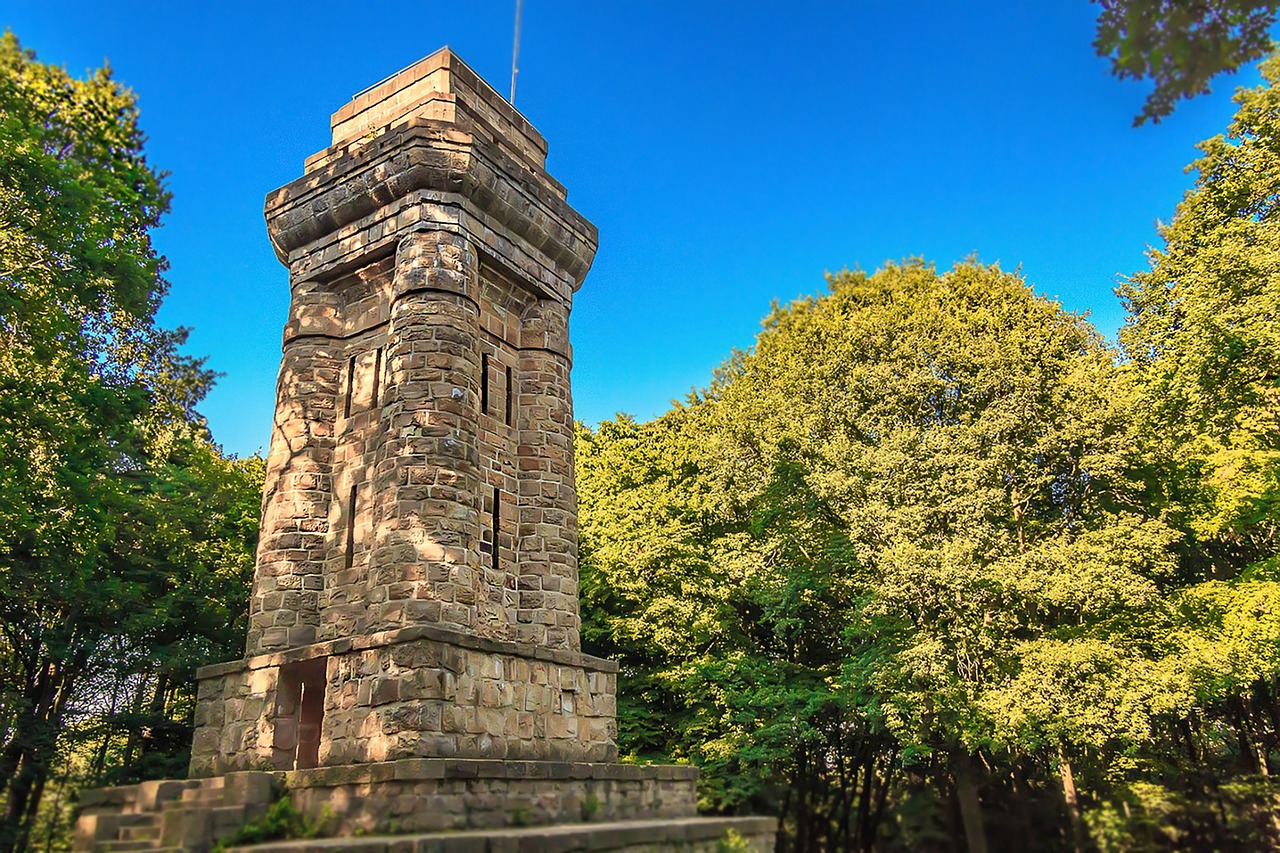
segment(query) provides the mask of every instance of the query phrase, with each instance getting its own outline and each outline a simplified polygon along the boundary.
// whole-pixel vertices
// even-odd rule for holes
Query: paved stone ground
[[[640,821],[513,829],[279,842],[230,849],[228,853],[384,853],[571,853],[575,851],[627,851],[633,853],[713,853],[724,850],[746,853],[768,853],[773,850],[776,822],[771,818],[748,817],[744,818],[694,818],[678,820]]]

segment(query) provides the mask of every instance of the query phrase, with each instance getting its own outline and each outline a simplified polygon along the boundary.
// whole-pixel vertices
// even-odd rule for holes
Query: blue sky
[[[622,411],[647,419],[708,380],[733,347],[749,347],[771,302],[823,290],[823,272],[919,255],[945,267],[971,254],[1023,271],[1033,284],[1113,335],[1124,315],[1112,291],[1117,275],[1142,269],[1157,219],[1168,219],[1191,178],[1182,173],[1198,141],[1226,128],[1234,87],[1257,82],[1254,71],[1218,81],[1213,95],[1184,104],[1162,125],[1132,128],[1146,88],[1116,81],[1090,47],[1097,7],[1083,0],[1044,2],[591,2],[525,0],[517,106],[550,142],[549,171],[568,187],[570,202],[600,228],[600,252],[574,307],[576,415],[592,423]],[[107,60],[138,94],[151,162],[171,173],[174,207],[156,241],[171,263],[163,323],[194,327],[189,349],[225,375],[201,408],[225,449],[244,455],[266,446],[287,296],[286,276],[267,244],[261,212],[265,193],[301,175],[302,159],[328,144],[328,117],[353,94],[446,43],[504,93],[509,83],[514,1],[309,3],[61,2],[6,0],[0,20],[43,59],[80,73]]]

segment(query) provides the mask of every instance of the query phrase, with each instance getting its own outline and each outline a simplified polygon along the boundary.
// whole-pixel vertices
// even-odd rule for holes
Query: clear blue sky
[[[1140,270],[1158,218],[1168,219],[1190,179],[1182,173],[1198,140],[1222,131],[1232,112],[1229,94],[1256,73],[1219,80],[1214,95],[1185,104],[1162,125],[1133,129],[1145,87],[1114,81],[1090,47],[1096,7],[1083,0],[1020,2],[624,2],[526,0],[517,105],[550,142],[549,171],[569,188],[569,201],[600,228],[600,251],[573,312],[577,416],[592,423],[622,411],[647,419],[707,380],[732,347],[750,345],[771,302],[822,290],[824,272],[921,255],[945,267],[970,254],[1022,270],[1038,289],[1091,316],[1111,336],[1124,316],[1112,290],[1117,275]],[[173,209],[157,241],[172,263],[163,323],[194,327],[189,349],[225,375],[201,409],[228,451],[250,454],[267,443],[288,283],[265,238],[261,209],[265,193],[300,175],[304,157],[328,145],[328,116],[358,91],[446,43],[503,92],[509,81],[514,2],[93,2],[5,0],[0,19],[43,58],[79,74],[107,59],[139,97],[151,162],[172,173]]]

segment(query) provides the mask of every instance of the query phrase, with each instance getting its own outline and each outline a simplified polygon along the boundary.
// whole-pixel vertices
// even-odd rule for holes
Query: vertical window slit
[[[376,409],[378,405],[378,401],[382,356],[383,349],[380,347],[375,350],[375,358],[372,382],[372,399],[371,406]]]
[[[500,488],[495,486],[493,490],[492,533],[493,541],[492,546],[492,568],[496,569],[500,567],[500,556],[501,492]]]
[[[346,532],[345,567],[349,569],[354,565],[354,554],[358,485],[352,484],[350,491],[348,506],[348,520]]]
[[[481,398],[481,409],[482,413],[488,413],[489,409],[488,391],[489,381],[489,358],[487,354],[482,354]]]
[[[348,367],[348,379],[344,411],[344,417],[350,417],[353,397],[355,378],[356,356],[350,356]]]
[[[510,427],[513,423],[513,372],[511,366],[506,366],[506,393],[505,408],[506,424]]]

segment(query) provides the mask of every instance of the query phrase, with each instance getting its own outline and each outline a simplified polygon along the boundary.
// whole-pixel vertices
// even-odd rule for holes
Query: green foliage
[[[601,803],[598,797],[594,794],[588,793],[584,799],[581,810],[581,817],[584,822],[590,822],[599,814],[601,807]]]
[[[634,668],[639,690],[625,690],[619,705],[623,744],[633,752],[687,757],[704,767],[703,806],[720,810],[767,808],[808,812],[810,844],[874,839],[881,801],[895,766],[934,766],[932,756],[1005,748],[1002,736],[1025,746],[1051,742],[1060,718],[1006,701],[1017,690],[1039,689],[1046,709],[1081,676],[1059,659],[1086,638],[1117,655],[1105,626],[1148,608],[1172,565],[1169,530],[1126,509],[1136,493],[1121,452],[1123,416],[1114,405],[1112,354],[1084,321],[1035,296],[1019,277],[972,262],[941,275],[924,264],[832,276],[829,295],[774,309],[753,351],[733,358],[707,392],[648,425],[620,419],[579,435],[583,591],[587,642]],[[1118,736],[1115,725],[1083,705],[1074,727],[1103,726],[1099,741]],[[845,809],[817,821],[814,807]],[[838,806],[857,794],[859,809]]]
[[[1263,0],[1094,0],[1102,5],[1094,46],[1099,56],[1111,58],[1113,74],[1120,78],[1151,79],[1155,85],[1135,123],[1139,125],[1150,119],[1156,122],[1173,112],[1179,100],[1208,92],[1211,78],[1264,57],[1271,49],[1270,29],[1276,22],[1278,3]]]
[[[214,378],[201,362],[180,353],[187,332],[159,328],[153,317],[168,287],[150,236],[170,202],[160,174],[146,162],[134,96],[103,69],[81,80],[40,62],[8,32],[0,41],[0,734],[1,850],[23,845],[38,815],[41,796],[55,771],[52,785],[104,781],[109,763],[122,770],[116,782],[182,771],[189,742],[193,667],[232,655],[243,634],[236,621],[244,606],[256,534],[262,462],[224,458],[194,409]]]
[[[1279,746],[1280,611],[1273,503],[1249,492],[1254,508],[1225,528],[1211,512],[1226,475],[1203,476],[1225,438],[1197,457],[1219,422],[1234,441],[1273,414],[1274,376],[1259,333],[1245,346],[1222,343],[1181,318],[1194,315],[1232,329],[1233,317],[1277,315],[1272,304],[1186,290],[1170,335],[1159,337],[1157,293],[1177,292],[1189,278],[1146,290],[1125,335],[1126,362],[1081,318],[1036,295],[1020,276],[970,261],[942,274],[920,261],[831,276],[827,294],[773,309],[753,350],[733,356],[708,389],[646,425],[623,418],[577,433],[585,644],[621,661],[620,743],[632,756],[690,761],[702,767],[701,806],[714,811],[771,811],[780,815],[794,849],[951,847],[962,833],[970,846],[1131,849],[1273,844],[1280,827],[1266,816],[1275,796],[1267,775]],[[1185,389],[1204,410],[1222,417],[1177,418],[1193,404],[1169,402]],[[1202,362],[1222,365],[1219,343],[1233,353],[1210,379],[1193,379]],[[1269,427],[1248,434],[1251,448],[1277,437]],[[1166,269],[1159,260],[1149,277],[1136,277],[1132,296]],[[1204,262],[1199,280],[1213,282],[1221,264]],[[1262,453],[1254,466],[1275,476],[1275,460]],[[1265,250],[1260,236],[1231,256]],[[1148,355],[1134,356],[1141,331]]]
[[[277,799],[260,819],[249,823],[231,835],[218,841],[213,848],[213,853],[222,853],[229,848],[264,843],[270,841],[319,838],[328,834],[328,825],[333,821],[328,811],[317,821],[297,809],[287,791]]]
[[[727,829],[724,834],[717,842],[717,853],[750,853],[753,848],[748,840],[734,829]]]
[[[1268,85],[1237,94],[1239,109],[1227,133],[1201,143],[1202,156],[1190,166],[1198,175],[1171,222],[1159,229],[1165,247],[1150,251],[1151,270],[1133,276],[1118,290],[1131,314],[1120,336],[1132,367],[1142,437],[1168,491],[1163,497],[1167,511],[1201,540],[1208,563],[1199,570],[1210,576],[1230,575],[1239,564],[1275,553],[1280,535],[1280,331],[1280,211],[1280,155],[1273,143],[1280,126],[1280,59],[1272,58],[1262,66]]]

